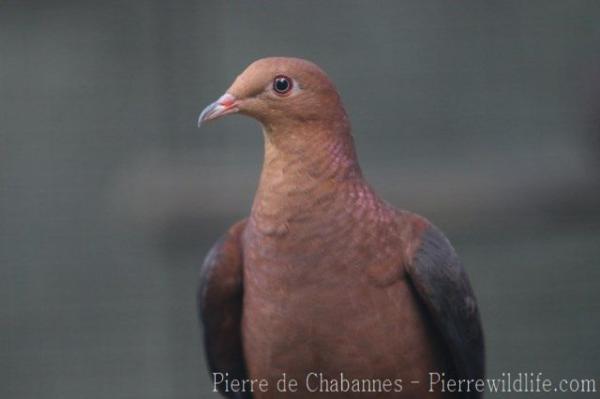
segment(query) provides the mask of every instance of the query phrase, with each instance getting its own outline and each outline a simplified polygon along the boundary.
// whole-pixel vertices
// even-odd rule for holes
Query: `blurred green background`
[[[600,29],[599,1],[457,1],[398,2],[334,1],[279,2],[179,1],[4,1],[0,1],[0,398],[212,398],[195,313],[195,288],[199,266],[208,248],[228,226],[248,213],[260,170],[263,142],[257,122],[237,116],[198,130],[194,125],[201,109],[220,95],[251,60],[270,55],[290,55],[314,60],[330,74],[346,102],[365,175],[389,202],[425,215],[447,232],[465,263],[479,299],[487,339],[489,376],[503,372],[538,371],[551,378],[600,378]],[[562,394],[554,397],[579,397],[583,394]]]

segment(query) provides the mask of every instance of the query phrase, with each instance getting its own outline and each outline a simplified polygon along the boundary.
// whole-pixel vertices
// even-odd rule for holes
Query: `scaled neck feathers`
[[[292,222],[326,216],[330,212],[335,211],[335,201],[340,202],[341,197],[349,196],[349,192],[365,185],[357,158],[347,118],[344,111],[342,118],[336,117],[326,121],[307,121],[274,128],[264,127],[265,151],[263,167],[250,218],[267,233],[284,234]]]

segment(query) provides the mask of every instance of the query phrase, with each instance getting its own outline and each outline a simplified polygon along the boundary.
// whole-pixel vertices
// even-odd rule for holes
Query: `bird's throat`
[[[323,219],[339,211],[338,207],[342,206],[342,199],[352,187],[362,182],[362,176],[356,155],[351,135],[347,132],[331,132],[299,131],[265,132],[265,153],[263,167],[257,192],[254,201],[250,218],[259,231],[268,235],[285,235],[293,225],[310,225],[313,220],[319,218],[322,224]]]

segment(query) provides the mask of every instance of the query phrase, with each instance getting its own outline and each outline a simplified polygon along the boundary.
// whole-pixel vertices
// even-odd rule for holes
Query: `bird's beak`
[[[232,94],[226,93],[216,101],[206,107],[201,113],[198,119],[198,127],[200,127],[202,123],[211,120],[233,113],[237,112],[239,110],[236,104],[237,99]]]

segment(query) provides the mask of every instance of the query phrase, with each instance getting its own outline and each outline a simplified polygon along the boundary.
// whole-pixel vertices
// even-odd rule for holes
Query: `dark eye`
[[[282,75],[276,76],[273,82],[273,89],[277,94],[282,95],[288,94],[291,90],[293,86],[293,83],[291,79],[286,76]]]

